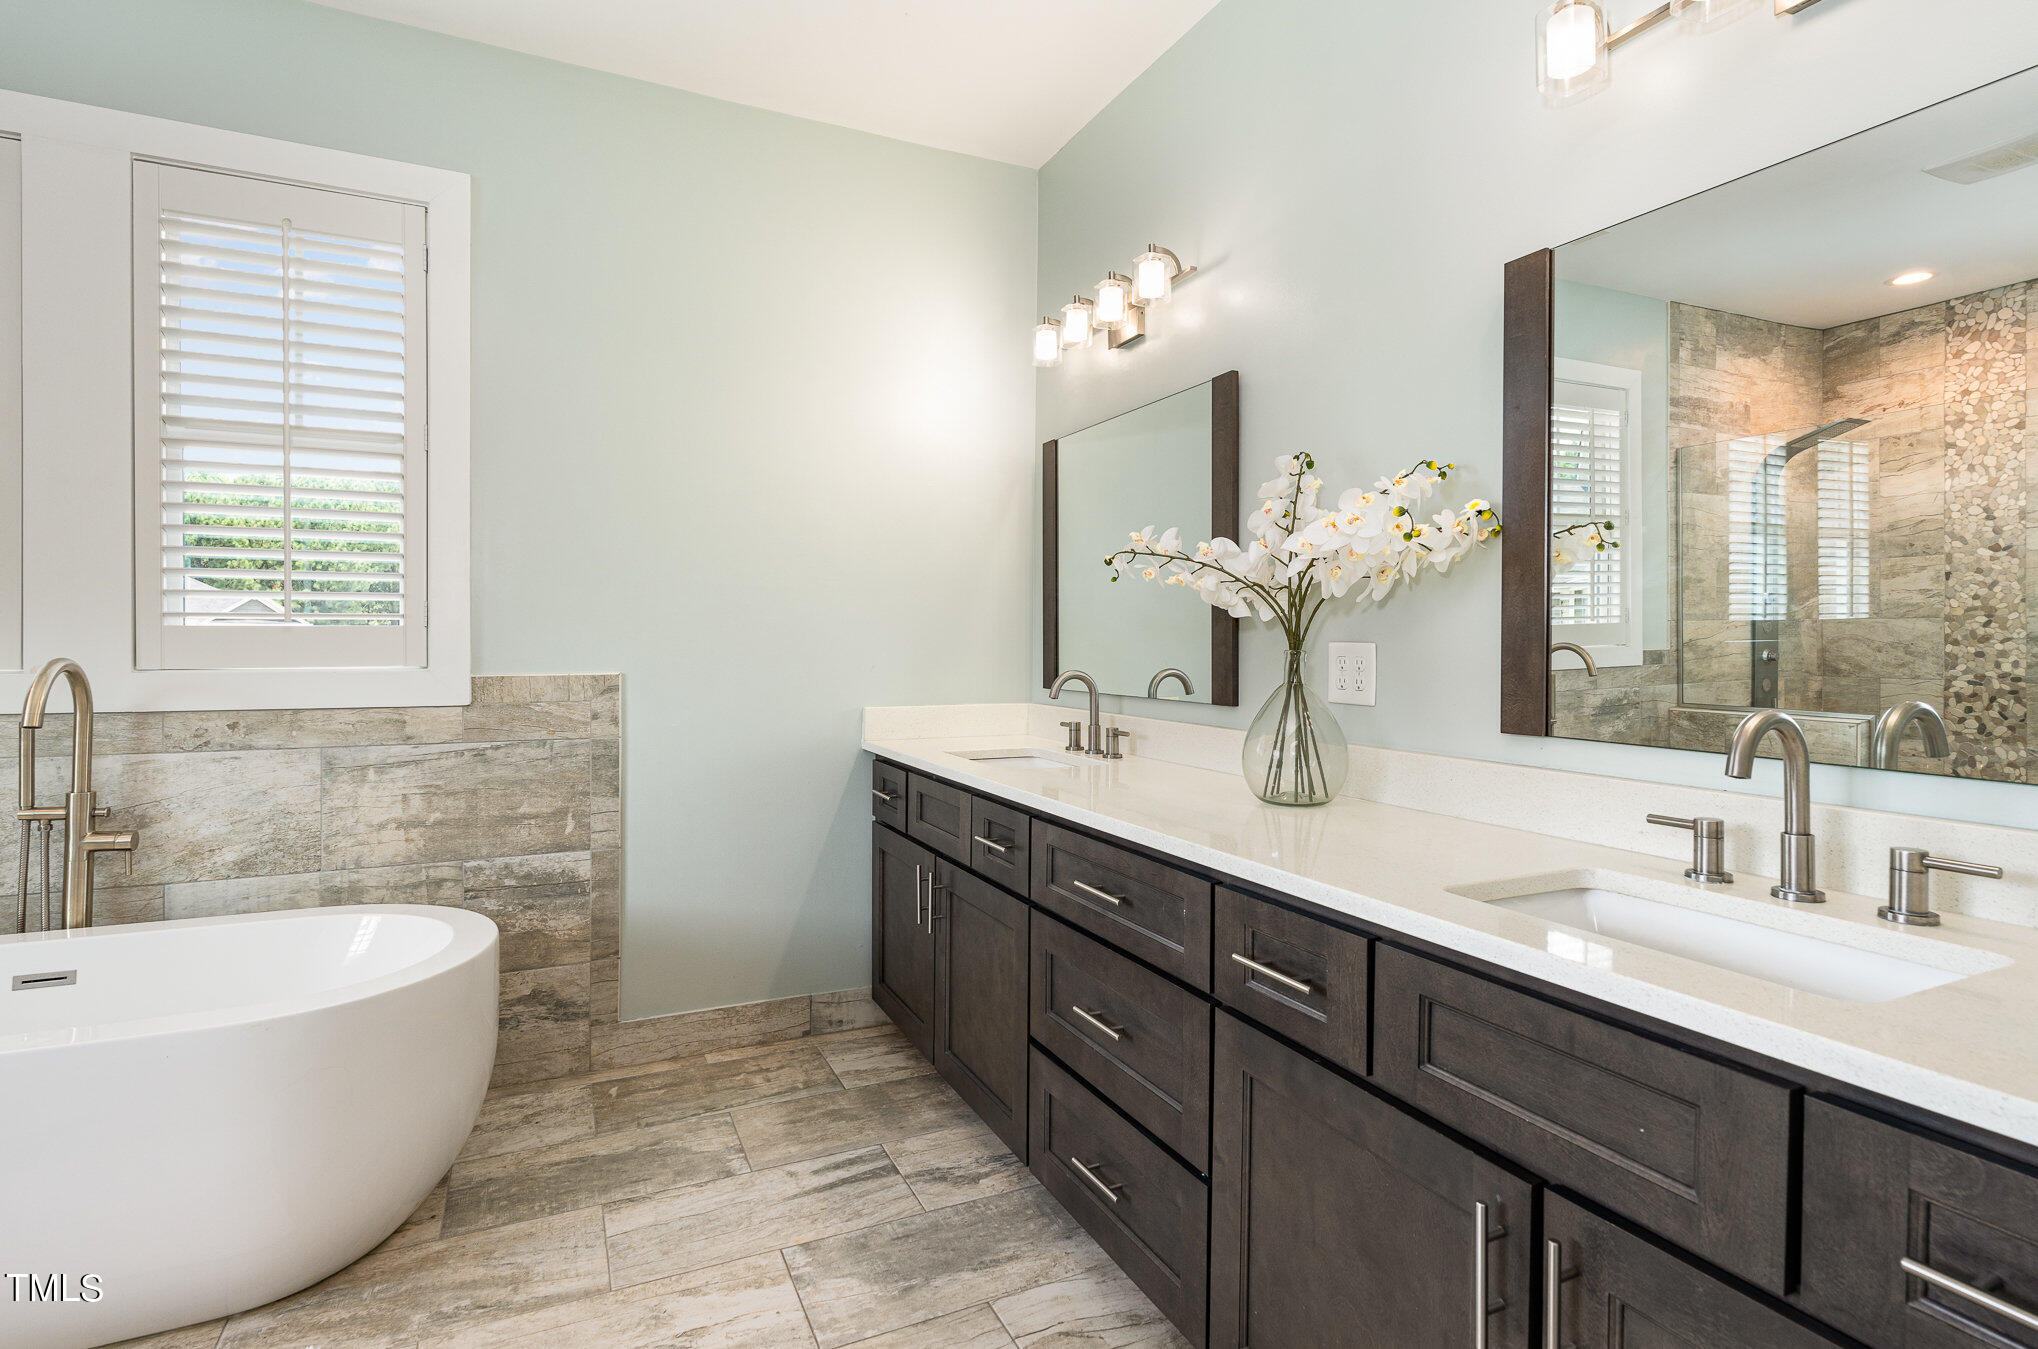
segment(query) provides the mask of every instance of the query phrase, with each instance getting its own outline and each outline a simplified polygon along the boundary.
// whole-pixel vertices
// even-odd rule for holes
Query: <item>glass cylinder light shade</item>
[[[1753,12],[1756,7],[1753,0],[1669,0],[1672,14],[1686,23],[1691,29],[1702,32],[1713,30]]]
[[[1605,16],[1596,0],[1556,0],[1543,10],[1538,20],[1538,82],[1545,102],[1551,106],[1564,106],[1596,93],[1610,81],[1610,68],[1606,43],[1608,33]]]
[[[1061,357],[1061,323],[1052,317],[1043,317],[1034,334],[1033,351],[1033,362],[1036,367],[1052,367],[1059,364]]]
[[[1114,329],[1121,327],[1132,315],[1131,280],[1113,271],[1097,284],[1094,319],[1099,328]]]
[[[1063,308],[1061,343],[1063,347],[1088,347],[1094,335],[1094,304],[1084,297],[1078,296]]]
[[[1167,254],[1157,251],[1148,251],[1135,260],[1134,268],[1134,297],[1140,304],[1153,305],[1166,304],[1170,299],[1176,264]]]

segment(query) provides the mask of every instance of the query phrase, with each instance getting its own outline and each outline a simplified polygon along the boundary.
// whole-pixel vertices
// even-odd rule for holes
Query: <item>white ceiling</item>
[[[2028,71],[1558,248],[1557,275],[1568,280],[1821,330],[2038,276],[2038,164],[1975,185],[1956,185],[1924,171],[2038,131],[2038,74]],[[1937,273],[1925,284],[1892,288],[1889,278],[1915,268]]]
[[[317,0],[331,7],[893,138],[1037,168],[1217,3],[1210,0]]]

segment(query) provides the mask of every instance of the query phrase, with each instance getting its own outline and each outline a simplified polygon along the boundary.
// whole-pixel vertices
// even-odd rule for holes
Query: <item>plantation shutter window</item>
[[[1783,483],[1785,434],[1738,438],[1728,443],[1728,618],[1739,621],[1770,621],[1785,618],[1788,608],[1787,524]]]
[[[135,162],[136,654],[139,669],[416,667],[426,665],[425,210],[415,205],[234,175]]]
[[[1554,384],[1551,420],[1551,528],[1554,533],[1573,526],[1612,523],[1611,537],[1629,545],[1627,442],[1630,412],[1625,389],[1561,379]],[[1551,624],[1563,630],[1561,638],[1586,644],[1618,644],[1628,642],[1633,597],[1623,548],[1595,552],[1582,540],[1583,531],[1563,537],[1579,550],[1579,561],[1553,572]]]
[[[1817,556],[1820,618],[1829,619],[1864,618],[1870,616],[1869,539],[1870,523],[1869,464],[1870,444],[1863,441],[1829,440],[1818,445],[1817,474]]]

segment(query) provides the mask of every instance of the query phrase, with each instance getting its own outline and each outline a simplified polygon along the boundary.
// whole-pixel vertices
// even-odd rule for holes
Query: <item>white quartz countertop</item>
[[[1735,883],[1701,887],[1681,878],[1683,862],[1349,797],[1318,808],[1273,807],[1254,799],[1240,776],[1139,756],[1047,769],[960,757],[955,751],[1027,749],[1057,755],[1055,743],[1016,734],[863,740],[871,753],[1027,808],[1352,917],[2017,1140],[2038,1143],[2038,930],[1949,913],[1937,929],[1898,928],[1874,917],[1879,898],[1830,891],[1825,906],[1791,907],[1767,896],[1774,879],[1753,870],[1775,857],[1735,858]],[[1969,974],[1952,982],[1885,1002],[1847,1002],[1575,929],[1452,892],[1507,893],[1610,882],[1629,892]],[[1636,810],[1648,811],[1649,784],[1636,783]]]

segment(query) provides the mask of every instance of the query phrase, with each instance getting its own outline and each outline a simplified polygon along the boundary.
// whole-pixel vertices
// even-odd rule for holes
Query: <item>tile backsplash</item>
[[[607,1021],[614,1023],[622,881],[620,675],[477,676],[469,707],[101,714],[95,725],[94,781],[112,826],[140,832],[131,878],[117,858],[98,861],[96,923],[112,924],[328,905],[422,902],[463,907],[489,915],[501,930],[502,993],[498,1076],[545,1076],[588,1069],[594,1052],[591,1020],[605,991]],[[38,795],[45,804],[60,801],[69,779],[71,718],[53,715],[36,740]],[[0,932],[13,930],[18,874],[18,830],[0,830]],[[52,872],[61,875],[61,830],[52,841]],[[32,894],[28,927],[40,927],[40,896]],[[18,765],[10,755],[0,772],[11,781]],[[39,850],[31,858],[31,891],[40,870]]]

